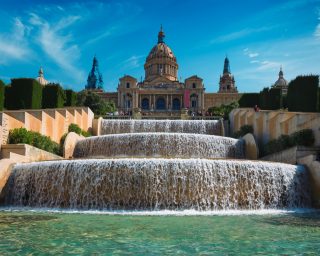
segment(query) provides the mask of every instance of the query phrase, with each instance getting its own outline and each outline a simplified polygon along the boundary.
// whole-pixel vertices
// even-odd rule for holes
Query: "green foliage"
[[[11,86],[6,88],[5,95],[6,98],[5,103],[5,107],[10,110],[27,109],[40,109],[42,105],[42,87],[36,80],[27,78],[21,78],[17,79],[11,79]]]
[[[60,155],[60,150],[59,145],[51,140],[50,137],[41,135],[40,133],[35,132],[26,130],[25,128],[19,128],[11,130],[10,130],[8,139],[8,143],[11,144],[20,144],[18,143],[28,144],[52,153]]]
[[[62,108],[64,105],[66,98],[66,97],[65,93],[62,87],[58,84],[48,84],[43,88],[42,107],[43,108]]]
[[[75,92],[72,90],[65,90],[66,100],[64,106],[68,107],[75,106],[76,106],[77,100],[77,96],[76,92]]]
[[[116,111],[115,104],[112,102],[108,102],[103,100],[99,95],[94,92],[90,91],[83,91],[77,94],[77,106],[84,106],[88,107],[93,111],[95,115],[99,115],[102,116],[106,114],[107,113],[112,113]]]
[[[289,84],[287,99],[288,109],[289,111],[310,112],[316,112],[319,108],[319,99],[318,95],[319,85],[319,76],[315,75],[309,75],[307,76],[299,76],[292,80]]]
[[[310,129],[305,129],[296,132],[290,135],[282,135],[277,139],[269,141],[268,143],[263,146],[262,151],[263,155],[266,155],[276,153],[294,146],[311,146],[314,144],[315,140],[314,134],[312,130]]]
[[[68,132],[74,132],[85,137],[87,137],[91,136],[91,133],[83,130],[76,124],[70,124],[68,128]]]
[[[208,110],[208,112],[212,114],[214,116],[220,116],[227,120],[229,119],[229,115],[232,110],[239,107],[239,104],[237,102],[233,102],[227,105],[222,104],[221,106],[217,107],[210,107]]]
[[[253,126],[249,125],[245,125],[241,127],[240,126],[240,130],[235,132],[234,133],[232,137],[237,138],[238,138],[242,137],[248,133],[249,133],[253,134],[254,132]]]
[[[0,111],[2,111],[4,107],[5,95],[5,83],[4,85],[3,81],[0,80]]]
[[[61,138],[60,140],[59,147],[59,155],[63,156],[63,149],[65,140],[68,134],[69,133],[65,133]]]
[[[259,102],[258,107],[259,105],[260,109],[269,110],[275,110],[280,109],[283,107],[282,102],[282,90],[279,88],[264,88],[259,94]]]
[[[259,105],[259,93],[244,93],[241,97],[238,102],[240,107],[243,108],[252,108],[256,105],[260,106]]]
[[[10,110],[13,109],[14,109],[14,94],[12,92],[12,87],[10,86],[5,86],[5,90],[4,105],[5,108]]]

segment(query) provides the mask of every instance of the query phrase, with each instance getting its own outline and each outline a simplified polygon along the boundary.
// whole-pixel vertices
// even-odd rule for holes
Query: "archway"
[[[156,109],[159,110],[165,110],[166,108],[165,103],[165,99],[161,97],[157,99],[156,104]]]
[[[180,100],[178,98],[174,98],[172,104],[172,110],[180,110]]]
[[[141,104],[141,108],[144,110],[149,110],[150,106],[149,105],[149,99],[147,98],[143,98]]]

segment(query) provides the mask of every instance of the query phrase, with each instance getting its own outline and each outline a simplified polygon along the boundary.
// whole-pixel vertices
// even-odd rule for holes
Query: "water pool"
[[[202,255],[255,255],[260,254],[267,255],[295,255],[299,254],[310,255],[320,255],[320,212],[253,215],[247,215],[175,216],[168,215],[152,216],[95,214],[25,211],[0,211],[0,255],[56,255],[60,254],[77,255]]]

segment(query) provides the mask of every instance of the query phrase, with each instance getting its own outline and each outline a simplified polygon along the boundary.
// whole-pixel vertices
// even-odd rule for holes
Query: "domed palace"
[[[135,78],[129,75],[121,76],[116,93],[97,92],[106,100],[113,100],[118,107],[119,112],[130,113],[135,110],[140,109],[143,115],[171,115],[180,114],[181,109],[187,109],[191,112],[204,114],[209,107],[230,103],[238,100],[240,96],[235,85],[235,81],[231,72],[228,58],[225,59],[223,74],[220,79],[220,87],[218,93],[206,93],[202,79],[196,75],[191,76],[182,82],[178,78],[178,72],[179,66],[176,57],[171,49],[165,42],[165,34],[161,26],[158,36],[157,44],[153,47],[147,57],[144,65],[145,75],[145,79],[140,82]]]

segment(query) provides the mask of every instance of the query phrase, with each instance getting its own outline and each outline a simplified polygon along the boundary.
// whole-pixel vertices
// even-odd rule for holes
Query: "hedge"
[[[258,105],[260,109],[269,110],[275,110],[280,109],[283,107],[282,102],[282,92],[280,88],[264,88],[259,94],[259,105]]]
[[[259,93],[247,93],[243,94],[239,100],[239,106],[248,108],[248,107],[252,108],[256,105],[261,109],[268,110],[272,110],[281,109],[283,106],[283,100],[282,93],[281,89],[277,88],[265,88]]]
[[[91,136],[91,133],[83,130],[76,124],[70,124],[68,128],[68,132],[74,132],[78,134],[79,135],[83,135],[81,136],[87,137]]]
[[[253,108],[255,105],[259,105],[259,93],[244,93],[241,97],[238,102],[239,103],[239,107],[246,108],[251,107],[249,108]]]
[[[289,111],[310,112],[314,112],[319,111],[319,99],[318,94],[319,88],[318,90],[319,84],[319,76],[315,75],[309,75],[307,76],[299,76],[297,77],[289,83],[287,98],[288,109]]]
[[[0,111],[2,111],[4,107],[5,93],[5,83],[4,85],[3,81],[0,80]]]
[[[77,94],[72,90],[65,90],[66,100],[64,106],[68,107],[72,106],[76,106],[77,98]]]
[[[58,84],[48,84],[43,88],[42,107],[43,108],[61,108],[63,107],[65,103],[66,97],[65,93],[62,87]]]
[[[310,146],[314,145],[315,139],[312,129],[305,129],[298,131],[290,135],[282,135],[277,139],[269,141],[269,142],[262,147],[262,154],[265,155],[276,153],[294,146]]]
[[[59,155],[61,155],[60,148],[59,144],[56,143],[51,140],[49,136],[44,136],[37,132],[29,131],[27,129],[23,128],[17,128],[9,131],[8,143],[11,144],[17,144],[19,143],[28,144],[52,153]]]
[[[6,98],[5,103],[5,107],[12,110],[25,109],[40,109],[42,101],[42,86],[36,80],[28,78],[20,78],[18,79],[11,79],[11,86],[6,89],[5,96]]]

